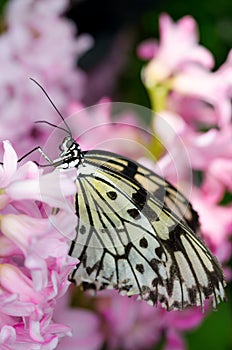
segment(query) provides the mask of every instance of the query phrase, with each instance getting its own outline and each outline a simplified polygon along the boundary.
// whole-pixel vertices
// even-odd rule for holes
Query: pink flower
[[[60,205],[64,200],[76,191],[73,181],[73,177],[65,177],[69,173],[62,174],[60,178],[51,174],[43,175],[34,163],[28,162],[17,169],[17,156],[9,142],[5,141],[4,146],[5,151],[3,159],[4,164],[0,166],[0,199],[1,207],[0,230],[0,255],[1,259],[0,270],[0,320],[2,320],[0,338],[1,349],[12,349],[19,348],[23,349],[42,348],[48,350],[56,348],[59,338],[70,334],[70,328],[63,324],[55,323],[52,318],[56,302],[66,291],[69,285],[68,275],[76,264],[77,260],[68,256],[69,243],[76,225],[76,217],[72,215],[67,198],[66,205]],[[62,190],[62,199],[59,198],[60,192],[49,191],[49,185],[58,180]],[[62,208],[57,215],[51,215],[52,207]],[[69,227],[64,231],[64,223],[69,223]]]
[[[159,160],[155,167],[161,169],[161,174],[183,191],[193,204],[200,217],[201,231],[215,253],[222,245],[226,246],[232,231],[232,209],[231,205],[223,206],[219,204],[223,197],[226,191],[231,191],[232,185],[231,174],[232,146],[231,137],[232,129],[228,127],[221,130],[211,129],[205,133],[195,131],[178,115],[174,113],[164,111],[154,118],[154,125],[157,132],[163,142],[166,152]],[[202,172],[202,182],[200,187],[192,186],[192,178],[189,170],[193,169]],[[228,247],[226,255],[223,254],[223,261],[229,258],[231,251]]]
[[[91,311],[79,308],[71,307],[69,305],[69,300],[70,295],[67,293],[64,297],[60,299],[55,309],[54,316],[55,321],[67,324],[72,330],[72,337],[66,337],[61,340],[57,348],[59,350],[67,349],[72,350],[80,349],[87,350],[96,350],[100,349],[104,342],[104,335],[101,328],[102,326],[101,318],[95,313]]]
[[[159,112],[166,108],[181,114],[183,118],[194,125],[194,121],[204,126],[209,124],[211,126],[216,124],[220,127],[227,126],[231,118],[231,105],[230,101],[232,89],[232,80],[231,55],[229,55],[227,60],[223,66],[215,72],[209,71],[213,67],[214,61],[212,55],[208,50],[198,44],[198,39],[195,21],[190,17],[184,17],[175,25],[167,14],[160,17],[160,44],[154,43],[153,48],[151,42],[143,44],[138,51],[151,60],[143,70],[143,78],[145,84],[149,90],[155,110]],[[153,57],[150,56],[153,49]]]
[[[165,349],[184,349],[184,341],[182,337],[183,330],[191,329],[199,325],[203,317],[201,311],[197,309],[187,310],[180,312],[168,312],[160,307],[154,308],[141,301],[137,301],[135,297],[129,298],[120,295],[115,291],[100,292],[97,301],[97,309],[104,321],[104,326],[109,349],[115,349],[122,348],[126,350],[134,350],[149,349],[160,341],[163,333],[167,342]],[[183,345],[178,348],[175,344]]]
[[[211,72],[199,67],[188,67],[178,74],[173,81],[172,87],[174,91],[183,96],[190,96],[199,99],[200,104],[202,100],[205,104],[209,104],[211,108],[215,110],[215,114],[217,117],[216,123],[221,127],[228,124],[231,119],[231,106],[229,93],[229,84],[224,78],[223,74],[219,71],[215,72]],[[201,113],[203,123],[204,119],[204,115],[205,114]],[[214,120],[212,120],[211,125],[212,125]]]
[[[191,200],[193,205],[195,209],[197,209],[200,216],[201,230],[203,235],[211,244],[214,250],[228,240],[231,234],[232,230],[232,205],[225,206],[221,206],[211,201],[211,196],[207,197],[207,192],[204,191],[204,185],[201,189],[194,188]]]
[[[227,82],[228,89],[228,93],[231,98],[232,96],[232,50],[230,50],[226,60],[220,68],[219,66],[218,72],[221,76],[222,79]]]
[[[22,5],[18,0],[12,0],[8,6],[7,11],[7,16],[8,20],[11,25],[18,25],[18,23],[26,22],[26,23],[30,20],[28,15],[32,12],[37,16],[47,16],[49,17],[53,15],[57,15],[58,16],[65,11],[67,5],[65,0],[51,0],[48,5],[47,0],[43,0],[39,3],[34,0],[25,0]]]
[[[192,169],[198,170],[209,171],[209,175],[215,173],[215,166],[212,165],[215,161],[217,165],[219,158],[227,168],[228,172],[228,163],[232,157],[232,128],[229,126],[220,130],[212,128],[205,132],[196,131],[192,126],[182,119],[182,116],[172,111],[162,111],[154,118],[153,123],[154,130],[157,132],[162,141],[164,148],[168,153],[163,157],[167,158],[166,166],[172,162],[170,155],[174,158],[176,168],[184,172],[183,166],[191,166]],[[189,159],[189,163],[183,164],[183,158],[177,156],[180,154],[186,154]],[[230,189],[231,183],[230,185],[228,177],[225,173],[219,182],[225,181]],[[158,161],[163,163],[163,158]],[[169,167],[165,174],[168,175]]]
[[[186,16],[180,20],[175,25],[167,13],[160,16],[160,44],[158,48],[154,44],[154,57],[149,57],[151,60],[144,70],[143,74],[145,85],[151,87],[158,82],[162,82],[174,75],[184,67],[190,65],[200,65],[207,68],[212,68],[214,61],[212,54],[205,48],[198,44],[198,38],[196,24],[192,17]],[[143,52],[146,50],[143,46],[139,51],[144,56]],[[151,44],[149,41],[149,51],[152,52],[151,48]]]
[[[137,115],[130,107],[130,105],[120,113],[117,114],[112,117],[112,109],[118,107],[116,103],[111,102],[108,98],[103,98],[99,103],[93,106],[86,108],[81,104],[76,102],[71,103],[69,107],[69,112],[71,115],[67,120],[75,139],[80,143],[82,150],[99,149],[107,150],[128,156],[129,157],[133,158],[137,157],[143,153],[143,150],[139,147],[139,143],[146,142],[149,136],[139,124],[139,110]]]
[[[186,346],[183,334],[184,331],[192,330],[200,325],[204,317],[201,311],[197,308],[193,309],[187,309],[183,311],[178,311],[171,313],[161,310],[162,312],[161,316],[162,320],[162,327],[165,331],[166,335],[166,342],[164,350],[182,350],[186,349]]]
[[[154,39],[146,39],[148,40],[144,40],[142,43],[141,42],[137,48],[137,53],[139,57],[145,60],[152,60],[156,55],[159,49],[159,47],[158,40]]]
[[[167,103],[167,110],[174,112],[180,116],[184,121],[194,129],[207,129],[210,127],[217,125],[221,122],[221,116],[219,113],[222,108],[215,108],[211,105],[206,103],[199,95],[189,94],[181,94],[175,91],[171,91],[173,92],[168,96]],[[227,114],[226,117],[227,120]]]
[[[50,130],[34,123],[34,121],[44,119],[54,123],[58,121],[56,113],[29,77],[36,78],[52,97],[60,110],[65,111],[70,98],[80,99],[84,95],[85,75],[81,70],[76,68],[77,59],[90,47],[92,41],[89,36],[83,35],[75,38],[76,30],[72,22],[60,16],[68,5],[65,0],[52,1],[48,2],[44,1],[27,0],[25,1],[15,0],[9,2],[6,12],[7,31],[0,34],[0,82],[1,94],[0,98],[1,116],[1,122],[0,139],[9,139],[21,154],[25,153],[31,148],[44,143]],[[17,128],[13,127],[17,124]]]
[[[4,155],[4,163],[2,167],[0,167],[0,185],[2,189],[2,194],[0,200],[0,207],[3,209],[7,204],[12,203],[16,208],[19,204],[22,210],[26,211],[31,210],[27,202],[23,202],[23,200],[34,200],[42,201],[53,207],[64,207],[68,210],[67,203],[64,203],[64,197],[73,194],[76,189],[74,183],[70,181],[67,176],[67,172],[63,172],[55,171],[49,174],[45,174],[41,178],[39,170],[35,163],[29,162],[25,164],[17,170],[17,157],[14,150],[8,141],[4,141],[5,154]],[[32,210],[35,210],[33,203],[33,207]]]
[[[222,155],[217,158],[212,160],[209,164],[207,173],[205,174],[205,178],[202,187],[203,193],[207,194],[207,198],[214,204],[220,202],[223,198],[226,191],[232,192],[232,169],[231,165],[232,155],[228,156],[226,153],[226,148],[224,148],[225,152],[224,157]]]

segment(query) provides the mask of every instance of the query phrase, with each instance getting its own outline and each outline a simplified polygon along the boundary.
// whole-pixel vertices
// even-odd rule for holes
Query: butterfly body
[[[218,262],[196,233],[198,229],[198,216],[187,199],[168,182],[150,170],[131,160],[110,152],[102,151],[94,151],[82,152],[79,145],[70,137],[66,137],[62,144],[60,157],[54,161],[53,165],[60,168],[77,167],[77,193],[75,197],[75,206],[78,223],[76,230],[76,236],[70,247],[70,255],[79,258],[80,262],[71,274],[70,279],[78,284],[82,283],[84,289],[118,289],[121,293],[130,296],[136,294],[151,304],[156,304],[160,301],[168,310],[175,309],[181,309],[193,305],[199,305],[203,308],[205,299],[212,297],[214,308],[219,301],[225,299],[224,288],[225,283],[222,270]]]

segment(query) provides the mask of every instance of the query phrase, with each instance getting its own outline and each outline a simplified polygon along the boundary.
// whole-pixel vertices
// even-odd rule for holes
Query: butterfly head
[[[61,151],[59,158],[54,161],[53,166],[54,164],[57,168],[64,169],[76,167],[77,168],[84,163],[84,156],[79,144],[73,139],[71,135],[66,137],[65,137],[59,147]]]

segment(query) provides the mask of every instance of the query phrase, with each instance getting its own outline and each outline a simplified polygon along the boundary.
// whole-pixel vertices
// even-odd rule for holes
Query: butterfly
[[[205,299],[212,299],[213,308],[217,307],[218,302],[225,300],[224,288],[226,284],[220,264],[200,238],[198,215],[185,196],[167,181],[147,168],[128,158],[106,151],[98,150],[82,151],[79,144],[74,140],[70,129],[62,116],[61,117],[67,128],[68,136],[64,138],[60,146],[61,153],[57,159],[51,161],[40,147],[39,151],[54,167],[62,169],[77,168],[76,182],[77,190],[74,201],[75,210],[77,218],[76,236],[71,243],[69,254],[80,260],[69,277],[72,282],[82,285],[85,290],[117,289],[121,293],[129,296],[137,295],[148,303],[154,305],[159,303],[168,310],[185,308],[193,305],[204,307]]]

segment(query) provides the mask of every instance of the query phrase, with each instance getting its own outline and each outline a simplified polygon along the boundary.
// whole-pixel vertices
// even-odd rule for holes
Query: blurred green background
[[[102,90],[98,92],[92,90],[89,85],[89,92],[84,101],[87,104],[95,103],[100,97],[105,95],[109,96],[115,101],[129,102],[149,106],[149,100],[140,78],[141,69],[144,64],[136,55],[136,48],[141,41],[150,38],[158,38],[158,19],[160,13],[167,12],[175,21],[186,15],[192,15],[198,23],[200,43],[210,50],[215,58],[215,70],[223,63],[232,45],[232,0],[226,0],[194,0],[189,1],[179,0],[175,1],[135,0],[92,0],[80,1],[72,0],[69,9],[65,15],[70,18],[76,23],[79,33],[89,33],[94,37],[95,41],[94,47],[81,58],[79,65],[91,76],[95,76],[102,66],[109,64],[109,68],[112,67],[112,72],[107,81],[102,85]],[[207,316],[201,327],[185,335],[189,350],[201,350],[205,349],[218,350],[232,350],[232,304],[231,300],[232,288],[230,283],[227,289],[228,302],[220,305],[218,312],[214,312]],[[0,13],[3,14],[4,6],[8,1],[0,0]],[[0,22],[0,31],[3,26],[4,21]],[[118,61],[113,65],[116,56]]]

